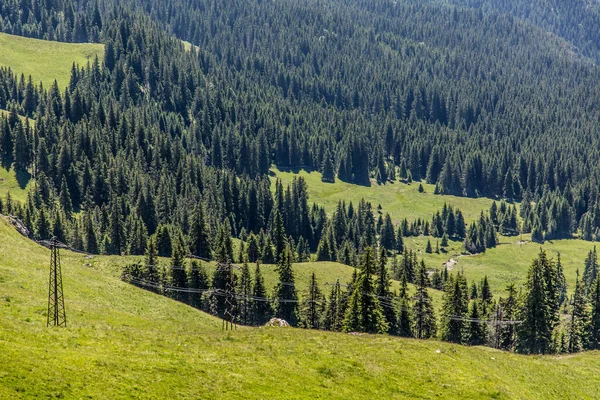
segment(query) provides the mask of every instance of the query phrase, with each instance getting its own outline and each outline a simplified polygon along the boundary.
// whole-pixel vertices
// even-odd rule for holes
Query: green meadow
[[[423,341],[379,335],[356,335],[289,328],[239,328],[232,332],[223,332],[219,320],[185,305],[124,283],[118,277],[121,264],[136,260],[131,257],[86,256],[63,251],[62,261],[68,325],[67,329],[46,327],[47,288],[49,251],[19,235],[4,222],[0,220],[0,398],[30,399],[45,398],[167,398],[262,399],[266,398],[305,399],[391,398],[398,399],[431,398],[463,399],[594,398],[597,393],[597,377],[600,372],[600,353],[591,352],[569,356],[523,356],[481,347],[464,347],[436,341]]]

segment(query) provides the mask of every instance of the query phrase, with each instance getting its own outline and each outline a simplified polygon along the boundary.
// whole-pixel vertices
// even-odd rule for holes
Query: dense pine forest
[[[403,237],[430,235],[440,240],[424,250],[440,252],[451,241],[461,241],[467,253],[480,253],[497,245],[497,236],[530,233],[535,242],[576,237],[593,242],[600,238],[600,169],[595,162],[600,156],[600,77],[598,39],[599,4],[578,0],[549,12],[539,0],[524,6],[515,1],[386,1],[339,0],[290,2],[186,0],[113,1],[9,0],[0,4],[0,31],[48,40],[104,43],[104,57],[73,66],[69,86],[43,85],[7,68],[0,68],[0,108],[11,112],[0,118],[0,154],[3,164],[36,183],[24,203],[2,198],[0,211],[19,217],[37,240],[55,236],[76,249],[91,253],[146,255],[146,265],[130,266],[125,278],[153,284],[151,288],[222,316],[225,298],[201,295],[205,289],[222,290],[228,278],[217,273],[210,280],[198,264],[184,265],[188,255],[225,264],[246,262],[235,284],[247,295],[231,298],[242,322],[263,323],[266,316],[279,315],[294,325],[335,330],[381,332],[425,338],[440,334],[448,341],[473,344],[494,343],[498,347],[528,352],[573,351],[598,345],[598,299],[591,314],[586,301],[599,298],[595,260],[577,284],[573,317],[579,336],[558,337],[559,311],[565,296],[559,267],[542,253],[530,270],[526,291],[493,304],[484,282],[469,289],[464,277],[439,270],[432,273],[403,242]],[[368,202],[340,203],[333,216],[309,201],[306,183],[300,178],[287,187],[268,179],[272,164],[281,169],[321,171],[325,182],[343,181],[365,186],[420,182],[435,184],[436,193],[498,200],[479,219],[467,225],[460,210],[449,207],[434,212],[432,219],[394,222]],[[336,285],[327,300],[316,284],[303,304],[290,287],[290,263],[309,260],[338,261],[361,268],[347,291]],[[291,301],[270,304],[257,267],[252,285],[247,262],[278,263],[282,281],[273,298]],[[437,327],[427,287],[445,290],[442,326]],[[392,276],[404,283],[399,296],[389,290],[387,256],[393,258]],[[157,256],[171,257],[171,272],[155,270]],[[495,335],[489,335],[481,321],[498,314]],[[189,297],[167,290],[169,286],[199,290]],[[415,283],[418,297],[408,298],[407,283]],[[241,239],[241,251],[234,255],[231,238]],[[520,317],[520,331],[508,322]]]

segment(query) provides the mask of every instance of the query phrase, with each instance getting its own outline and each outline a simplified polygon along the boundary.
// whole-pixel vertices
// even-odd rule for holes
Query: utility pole
[[[225,308],[223,322],[223,330],[233,330],[238,328],[235,324],[235,305],[233,299],[235,295],[235,291],[233,281],[233,275],[231,263],[227,262],[226,264],[218,267],[225,269],[226,280],[225,295]]]
[[[57,241],[57,237],[53,237],[51,240],[51,253],[50,266],[49,289],[47,321],[47,326],[54,325],[52,326],[66,327],[66,315],[64,303],[64,297],[61,268],[60,258]]]

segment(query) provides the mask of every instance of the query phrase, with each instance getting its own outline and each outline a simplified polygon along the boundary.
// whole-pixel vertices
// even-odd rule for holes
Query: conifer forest
[[[81,64],[73,61],[67,86],[26,74],[0,57],[0,160],[2,169],[14,173],[23,194],[0,188],[0,213],[20,221],[29,240],[44,241],[54,237],[68,249],[95,257],[119,257],[119,279],[135,289],[173,300],[241,327],[263,326],[277,318],[293,327],[353,334],[376,334],[493,348],[521,354],[575,353],[600,349],[600,274],[596,243],[600,238],[600,2],[593,0],[397,0],[228,0],[0,0],[0,32],[11,36],[73,44],[100,43],[104,50]],[[497,286],[488,278],[494,265],[476,277],[461,265],[463,259],[488,260],[509,243],[538,248],[516,278]],[[417,215],[409,207],[398,210],[370,195],[375,188],[389,191],[414,186],[409,202],[418,203],[421,195],[435,196],[444,205]],[[326,207],[318,192],[342,183],[358,191]],[[578,242],[588,250],[567,259],[545,246]],[[332,262],[352,269],[345,280],[326,271]],[[295,267],[310,263],[318,267],[301,279]],[[319,182],[308,182],[300,171],[319,175]],[[484,199],[487,206],[474,209],[473,201]],[[292,173],[293,179],[283,182],[279,174]],[[459,264],[433,262],[443,257]]]

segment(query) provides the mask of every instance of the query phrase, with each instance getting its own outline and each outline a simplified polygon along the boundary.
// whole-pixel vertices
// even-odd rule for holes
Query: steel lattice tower
[[[47,322],[47,326],[52,325],[62,327],[66,327],[66,315],[64,303],[64,297],[60,259],[56,236],[51,239],[51,254],[50,265],[49,288],[48,305]]]
[[[226,277],[227,277],[225,292],[225,308],[223,322],[223,330],[232,330],[237,328],[235,324],[235,305],[233,301],[233,296],[235,295],[234,288],[232,266],[228,261],[223,267],[225,268]]]

